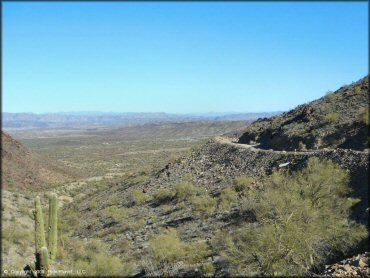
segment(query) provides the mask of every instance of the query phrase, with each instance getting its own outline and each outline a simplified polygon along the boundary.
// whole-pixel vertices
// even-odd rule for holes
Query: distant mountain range
[[[140,113],[134,112],[119,113],[111,112],[92,112],[71,112],[49,113],[42,114],[28,113],[12,113],[2,112],[2,125],[4,129],[11,128],[75,128],[101,126],[130,126],[140,124],[164,122],[178,122],[201,121],[225,121],[248,120],[269,117],[280,114],[281,112],[242,113],[215,113],[193,114],[170,114],[162,112],[153,112],[149,113],[145,112]]]

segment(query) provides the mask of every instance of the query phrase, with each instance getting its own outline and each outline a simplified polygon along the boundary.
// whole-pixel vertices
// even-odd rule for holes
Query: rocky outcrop
[[[303,168],[310,157],[314,156],[324,159],[331,160],[350,172],[350,187],[353,189],[352,196],[363,200],[355,207],[354,218],[364,221],[367,219],[366,209],[368,208],[368,175],[369,165],[368,161],[369,151],[359,151],[344,149],[326,149],[314,151],[298,152],[266,150],[254,148],[247,148],[243,145],[225,141],[221,142],[216,139],[212,139],[200,149],[194,152],[188,157],[186,157],[176,162],[168,164],[164,169],[159,172],[153,182],[157,184],[173,184],[179,181],[187,174],[191,174],[197,184],[216,194],[231,184],[233,179],[238,176],[243,175],[259,178],[272,173],[272,171],[279,169],[279,165],[289,162],[286,167],[293,171]]]
[[[278,116],[258,120],[246,129],[244,133],[239,139],[239,143],[259,143],[261,148],[279,150],[320,149],[328,147],[361,150],[368,148],[368,129],[366,116],[368,112],[369,98],[369,77],[366,77],[350,85],[342,87],[334,93],[330,93],[319,99],[306,104],[300,105],[295,109]]]
[[[326,265],[325,270],[323,274],[324,277],[370,277],[370,271],[369,267],[370,261],[370,252],[367,252],[360,254],[331,265]]]

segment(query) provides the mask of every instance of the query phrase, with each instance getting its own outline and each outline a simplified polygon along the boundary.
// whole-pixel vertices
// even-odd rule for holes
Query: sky
[[[368,2],[261,2],[187,2],[109,2],[3,2],[2,31],[2,63],[3,69],[2,112],[30,112],[37,113],[83,111],[195,113],[218,112],[249,112],[286,111],[300,104],[321,97],[329,90],[334,90],[368,75]]]

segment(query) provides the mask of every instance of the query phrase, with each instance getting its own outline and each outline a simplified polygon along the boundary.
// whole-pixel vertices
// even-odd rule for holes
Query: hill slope
[[[46,185],[62,183],[66,181],[72,177],[68,170],[59,165],[58,164],[32,152],[20,143],[12,138],[10,135],[2,131],[1,138],[2,142],[1,147],[2,175],[2,188],[18,188],[16,189],[24,188],[41,187]]]
[[[368,136],[368,128],[366,124],[368,121],[368,113],[369,97],[368,93],[369,87],[369,78],[368,76],[350,85],[342,87],[336,91],[310,103],[299,106],[293,110],[268,119],[262,119],[249,126],[243,135],[239,138],[239,143],[259,143],[261,148],[279,150],[311,149],[334,148],[342,148],[360,150],[367,148]]]
[[[223,137],[215,138],[196,150],[190,155],[170,163],[160,171],[145,177],[139,176],[91,194],[91,189],[86,189],[83,196],[67,208],[65,215],[77,215],[82,212],[85,216],[79,220],[67,219],[74,224],[75,229],[71,234],[76,238],[101,238],[110,246],[109,253],[118,255],[124,261],[129,261],[133,263],[132,275],[138,274],[151,276],[167,274],[171,276],[202,275],[214,273],[218,276],[234,274],[235,269],[229,265],[224,251],[232,245],[230,241],[221,246],[218,241],[219,237],[229,238],[239,229],[248,228],[250,232],[263,227],[263,223],[256,216],[254,206],[260,202],[260,196],[268,186],[268,177],[276,170],[282,172],[288,168],[290,172],[296,173],[306,167],[311,158],[318,158],[332,161],[349,174],[349,182],[352,192],[344,197],[358,198],[358,202],[353,208],[350,223],[362,223],[367,221],[369,153],[365,151],[366,139],[361,135],[367,127],[361,120],[359,110],[365,107],[367,81],[363,79],[344,90],[340,89],[335,95],[339,102],[330,101],[330,95],[280,116],[255,122],[239,140],[248,143],[248,135],[268,150],[234,142],[228,138]],[[346,118],[328,126],[321,121],[326,110],[325,103]],[[301,140],[311,149],[310,142],[316,142],[320,139],[325,142],[316,150],[295,152],[293,147],[284,147],[290,144],[298,144]],[[248,258],[252,270],[244,269],[248,275],[263,273],[260,258],[257,256]],[[284,223],[296,221],[291,227],[300,227],[302,218],[289,211]],[[243,180],[248,188],[246,193],[232,191],[238,180]],[[314,266],[319,267],[339,254],[329,253],[328,257],[320,258],[321,263]],[[337,178],[334,171],[324,175],[330,186],[333,178]],[[338,140],[332,140],[319,132],[333,135],[338,134]],[[339,257],[353,252],[344,246]],[[320,186],[320,177],[314,170],[312,177]],[[235,249],[235,258],[243,257],[246,253]],[[288,197],[280,205],[290,202],[291,190],[286,193]],[[328,201],[327,206],[331,205],[333,195],[325,194]],[[335,229],[329,228],[319,235],[324,236]],[[315,212],[314,219],[325,219],[318,210],[319,218]],[[163,253],[157,259],[155,247]],[[298,264],[295,256],[288,265]],[[273,193],[272,197],[278,200],[282,195]],[[351,248],[367,246],[362,243],[358,245],[353,244]],[[349,220],[332,221],[339,225]],[[296,248],[302,237],[291,245]],[[347,241],[342,238],[338,244],[342,246]],[[269,134],[274,132],[278,135],[271,139]],[[183,247],[186,255],[170,252],[181,252]],[[356,85],[361,89],[355,96]],[[257,195],[249,196],[249,192],[255,191]],[[207,246],[211,246],[212,252],[207,252]],[[314,269],[305,268],[306,274]],[[295,203],[300,210],[301,201]],[[328,219],[337,213],[329,213]],[[245,266],[247,262],[242,262],[239,266]],[[281,170],[280,165],[288,165]],[[162,241],[157,246],[155,240]],[[162,245],[167,239],[170,243]],[[339,206],[338,213],[344,208]],[[278,254],[274,248],[272,254]],[[320,223],[319,228],[327,223]],[[231,205],[225,206],[229,200]],[[247,240],[246,247],[251,244]],[[162,256],[169,256],[162,260]],[[323,250],[328,246],[322,246]]]

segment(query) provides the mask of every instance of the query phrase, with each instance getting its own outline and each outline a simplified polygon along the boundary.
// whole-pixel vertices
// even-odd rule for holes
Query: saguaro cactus
[[[57,251],[57,236],[58,206],[57,195],[54,193],[50,195],[49,202],[49,222],[48,245],[50,254],[50,258],[52,261],[56,259],[55,258]]]
[[[38,255],[39,257],[41,252],[41,248],[46,245],[45,235],[43,214],[41,205],[40,198],[41,197],[37,196],[35,202],[35,213],[34,211],[35,217],[35,248],[36,258]]]
[[[43,214],[39,195],[36,197],[35,204],[34,218],[35,220],[35,253],[36,259],[35,263],[36,273],[33,268],[28,265],[24,270],[32,270],[26,273],[33,277],[48,277],[49,273],[49,259],[54,261],[57,250],[57,217],[58,211],[57,194],[51,194],[49,201],[49,224],[48,235],[49,251],[46,244],[45,235]]]

